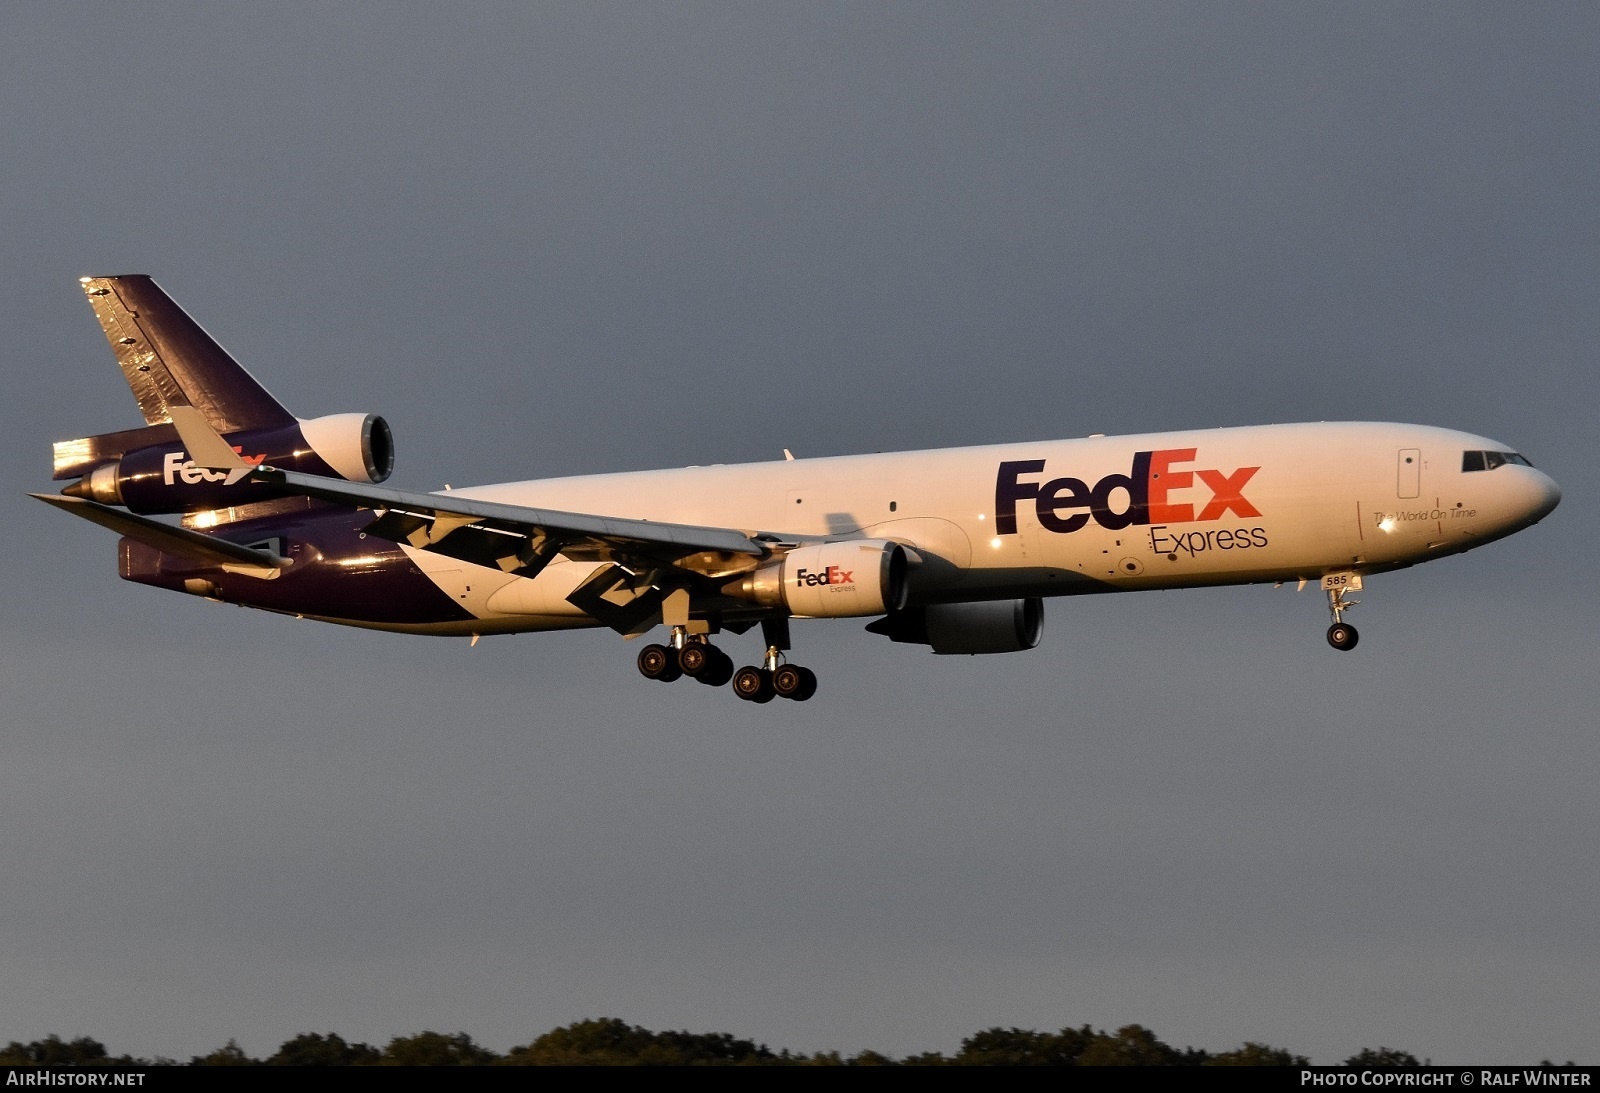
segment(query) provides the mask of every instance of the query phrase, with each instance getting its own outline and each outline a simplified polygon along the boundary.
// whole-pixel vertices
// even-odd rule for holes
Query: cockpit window
[[[1519,453],[1492,451],[1467,451],[1463,453],[1462,473],[1497,469],[1508,464],[1532,467],[1531,462]]]

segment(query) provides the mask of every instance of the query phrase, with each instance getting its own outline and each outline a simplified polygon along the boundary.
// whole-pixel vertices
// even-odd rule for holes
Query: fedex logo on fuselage
[[[183,451],[167,453],[162,459],[164,485],[171,486],[179,479],[186,484],[214,483],[227,481],[229,472],[198,467]],[[244,457],[241,446],[233,446],[233,451],[241,455],[244,461],[254,466],[258,466],[265,461],[265,453]]]
[[[1121,530],[1134,525],[1171,524],[1220,520],[1230,511],[1240,517],[1258,517],[1262,513],[1243,496],[1244,489],[1260,467],[1242,467],[1228,473],[1215,469],[1185,468],[1196,460],[1197,448],[1135,452],[1129,474],[1109,474],[1091,486],[1079,478],[1065,477],[1039,481],[1024,481],[1025,476],[1043,475],[1046,459],[1000,462],[995,494],[995,534],[1017,534],[1017,503],[1032,499],[1037,520],[1044,529],[1063,534],[1078,531],[1092,518],[1106,530]],[[1211,492],[1196,511],[1197,498],[1190,499],[1187,491],[1196,488],[1196,479]]]
[[[803,567],[797,568],[795,580],[797,587],[854,584],[853,571],[846,571],[839,567],[830,565],[820,572],[809,570]]]

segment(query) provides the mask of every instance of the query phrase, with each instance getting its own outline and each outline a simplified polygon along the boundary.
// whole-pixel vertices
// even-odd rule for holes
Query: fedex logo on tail
[[[995,532],[1000,535],[1017,534],[1017,503],[1032,500],[1039,525],[1053,533],[1067,534],[1083,528],[1091,517],[1106,530],[1121,530],[1131,526],[1216,521],[1231,512],[1240,517],[1258,517],[1262,513],[1243,496],[1246,485],[1261,467],[1243,467],[1227,472],[1217,469],[1188,468],[1197,457],[1197,448],[1136,452],[1128,474],[1110,474],[1091,486],[1081,479],[1070,477],[1025,481],[1029,477],[1043,475],[1046,463],[1043,459],[1000,462],[995,497]],[[1201,487],[1209,490],[1209,498],[1193,497],[1189,491]]]
[[[171,486],[178,480],[190,485],[221,482],[228,478],[228,472],[198,467],[183,451],[168,452],[162,459],[164,485]],[[266,459],[265,453],[245,457],[241,446],[232,446],[234,452],[240,454],[246,463],[257,467]]]

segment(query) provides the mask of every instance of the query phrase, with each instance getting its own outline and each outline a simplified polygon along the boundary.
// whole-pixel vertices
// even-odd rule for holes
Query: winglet
[[[207,422],[202,412],[192,406],[169,405],[168,413],[189,455],[197,465],[206,469],[228,471],[226,485],[235,484],[255,469]]]

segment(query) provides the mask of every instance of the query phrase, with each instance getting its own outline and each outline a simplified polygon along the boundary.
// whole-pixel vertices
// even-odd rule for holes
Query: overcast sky
[[[1222,1050],[1261,1040],[1332,1062],[1380,1042],[1456,1064],[1600,1058],[1600,801],[1594,485],[1600,346],[1600,10],[1590,4],[614,5],[55,5],[0,10],[0,211],[5,352],[0,804],[0,1040],[92,1034],[118,1052],[189,1057],[236,1037],[255,1055],[309,1029],[377,1042],[423,1029],[464,1030],[498,1051],[584,1016],[735,1034],[799,1050],[947,1051],[980,1027],[1147,1024],[1169,1042]],[[112,536],[21,496],[50,486],[49,442],[141,423],[77,282],[79,275],[149,272],[295,412],[378,411],[395,427],[401,488],[680,465],[1262,422],[1352,418],[1420,422],[1481,432],[1525,453],[1566,491],[1551,519],[1487,549],[1368,582],[1355,653],[1329,650],[1321,595],[1260,587],[1051,601],[1040,649],[1007,657],[939,658],[838,621],[797,624],[795,655],[823,680],[815,701],[754,707],[707,688],[646,683],[610,632],[453,640],[365,633],[215,605],[119,581]]]

